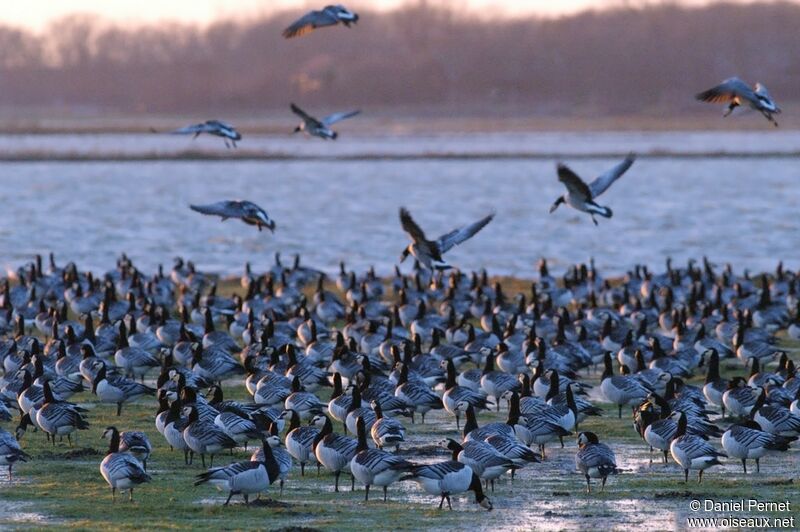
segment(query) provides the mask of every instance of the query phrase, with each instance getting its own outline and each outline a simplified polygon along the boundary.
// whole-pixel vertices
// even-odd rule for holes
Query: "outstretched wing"
[[[754,96],[753,89],[740,79],[735,77],[726,80],[712,88],[697,94],[695,99],[710,103],[728,103],[744,99],[753,100]]]
[[[410,214],[405,208],[401,207],[400,210],[400,219],[402,228],[417,245],[428,243],[424,233],[417,223],[413,219]]]
[[[302,36],[310,32],[319,27],[330,26],[338,23],[338,19],[325,11],[311,11],[293,23],[283,31],[283,35],[286,39],[298,36]]]
[[[635,154],[629,154],[623,161],[598,177],[588,186],[593,199],[598,197],[604,192],[629,169],[635,160]]]
[[[455,246],[460,244],[473,236],[489,223],[496,214],[492,213],[487,216],[471,224],[456,229],[440,237],[436,242],[438,246],[440,253],[444,253]]]
[[[327,116],[322,119],[322,123],[327,126],[330,126],[342,120],[358,115],[362,111],[358,110],[353,111],[336,113]]]
[[[578,175],[573,172],[570,168],[560,162],[557,168],[558,178],[566,187],[569,193],[582,199],[585,201],[589,201],[593,198],[589,188]]]
[[[290,105],[291,110],[303,120],[310,122],[320,127],[323,125],[320,121],[308,114],[296,105],[296,104],[292,103]]]
[[[242,217],[244,213],[240,203],[235,201],[220,201],[220,202],[204,205],[190,205],[190,208],[195,211],[207,215],[221,216],[223,219],[232,218],[237,218]]]
[[[177,129],[170,132],[172,134],[197,134],[209,131],[208,130],[208,126],[204,122],[200,124],[196,124]]]

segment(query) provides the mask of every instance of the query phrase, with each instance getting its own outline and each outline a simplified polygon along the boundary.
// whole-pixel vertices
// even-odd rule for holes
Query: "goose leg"
[[[595,218],[594,214],[592,214],[591,217],[593,222],[595,226],[597,226],[599,225],[596,219]]]
[[[621,417],[622,405],[618,405],[618,418],[621,419]],[[596,220],[595,223],[596,224],[597,224]]]
[[[284,485],[284,481],[282,478],[280,481],[280,495],[282,498]],[[259,496],[260,498],[260,494],[259,492]]]
[[[118,402],[117,405],[117,410],[116,414],[119,418],[120,414],[121,416],[122,402]]]
[[[383,486],[384,502],[387,502],[387,486]]]
[[[586,480],[587,484],[587,493],[591,493],[590,479],[589,475],[585,475]]]
[[[371,485],[367,484],[365,490],[365,501],[368,501],[369,499],[369,492],[370,486]]]
[[[205,468],[206,467],[205,462],[205,457],[204,453],[201,453],[201,457],[203,468]]]
[[[741,461],[742,461],[743,469],[744,474],[747,474],[746,459],[743,458]]]
[[[129,502],[133,502],[133,489],[132,487],[129,491]]]
[[[605,485],[607,480],[607,477],[602,477],[601,490],[602,493],[604,490]]]
[[[443,504],[445,499],[445,495],[443,494],[442,493],[440,504],[438,508],[441,510],[443,508]]]
[[[698,474],[698,483],[701,483],[702,481],[703,470],[701,469]]]
[[[455,415],[456,419],[457,425],[457,430],[461,431],[460,430],[460,418],[459,413],[457,410]]]
[[[668,451],[664,450],[663,452],[664,464],[667,465],[668,461]]]
[[[213,462],[214,456],[212,453],[210,456],[210,467],[214,468],[213,467]]]
[[[352,493],[355,489],[355,479],[353,475],[351,473],[351,491]]]
[[[757,473],[760,473],[760,460],[761,459],[757,458],[755,460],[757,468]]]
[[[688,481],[688,475],[689,471],[688,469],[684,469],[685,477],[685,483],[689,482]]]
[[[114,487],[112,487],[112,502],[115,502],[115,498],[116,488]]]
[[[336,471],[335,474],[335,492],[339,492],[338,484],[339,484],[340,471]]]
[[[250,507],[249,506],[249,498],[248,494],[243,494],[243,496],[246,506]]]
[[[305,462],[301,462],[301,477],[305,476],[304,475]]]
[[[446,498],[448,505],[448,509],[452,511],[451,500],[449,495],[447,495]]]
[[[232,497],[233,493],[231,490],[228,497],[223,505],[224,506],[228,506],[229,503]]]

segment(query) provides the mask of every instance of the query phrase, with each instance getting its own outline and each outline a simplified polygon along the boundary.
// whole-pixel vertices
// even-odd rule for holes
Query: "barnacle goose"
[[[12,434],[0,428],[0,465],[8,467],[9,480],[11,478],[13,465],[18,462],[26,462],[31,457],[21,449],[17,440]]]
[[[144,470],[141,463],[129,454],[120,452],[120,435],[117,429],[112,426],[105,429],[102,437],[110,440],[109,449],[100,466],[101,474],[112,489],[112,500],[115,500],[116,489],[129,491],[129,500],[133,502],[133,490],[135,486],[148,482],[152,479]]]
[[[761,426],[755,421],[749,420],[739,424],[732,425],[723,435],[721,441],[723,447],[730,457],[739,458],[742,462],[744,474],[747,474],[746,459],[755,459],[757,472],[760,472],[760,459],[769,451],[787,451],[791,442],[796,440],[798,436],[786,437],[774,434],[761,430]]]
[[[209,454],[211,458],[210,466],[213,466],[213,461],[214,455],[225,449],[232,449],[237,446],[237,442],[233,439],[222,429],[213,422],[206,421],[199,419],[198,410],[196,406],[192,405],[184,407],[183,414],[187,416],[188,422],[183,431],[183,436],[186,443],[191,451],[189,463],[193,463],[193,457],[195,453],[200,454],[203,466],[205,468],[205,455]]]
[[[335,492],[338,492],[339,478],[343,470],[349,471],[351,459],[356,455],[357,441],[345,436],[334,434],[330,419],[324,415],[316,415],[311,422],[321,428],[314,440],[313,445],[314,453],[318,461],[327,469],[333,472],[335,477]],[[354,488],[354,477],[353,479],[353,490]]]
[[[411,471],[414,466],[406,460],[398,456],[379,449],[368,449],[366,438],[366,427],[363,419],[359,417],[356,422],[358,441],[356,452],[350,462],[350,470],[353,478],[365,485],[365,501],[369,500],[369,490],[372,485],[383,487],[384,503],[387,499],[387,486],[399,480],[402,474]]]
[[[638,380],[630,376],[614,375],[612,365],[610,352],[606,352],[604,359],[604,364],[605,368],[601,378],[601,391],[605,398],[618,406],[618,417],[621,418],[622,408],[623,405],[633,405],[641,403],[647,396],[651,390],[647,388]]]
[[[699,436],[687,434],[687,418],[684,413],[680,413],[677,424],[677,432],[670,445],[670,451],[673,458],[685,472],[685,482],[688,482],[689,469],[698,469],[698,482],[702,482],[702,475],[704,470],[714,465],[721,465],[719,457],[728,457],[725,453],[717,451],[711,444]]]
[[[432,495],[436,495],[442,497],[438,509],[442,509],[444,501],[448,501],[448,508],[452,510],[450,495],[471,491],[475,492],[475,502],[490,511],[493,507],[491,501],[484,493],[480,479],[468,465],[451,460],[432,464],[415,465],[412,469],[410,474],[400,478],[401,481],[412,480],[418,483],[423,490]]]
[[[280,475],[280,469],[273,455],[269,440],[265,439],[262,447],[263,461],[248,461],[235,463],[222,467],[212,468],[198,476],[194,484],[195,486],[208,482],[220,489],[227,489],[229,493],[224,506],[228,505],[233,495],[240,494],[244,497],[245,504],[249,506],[249,495],[265,491]]]
[[[575,460],[577,469],[585,476],[587,484],[587,493],[591,492],[590,478],[600,478],[602,483],[601,491],[603,490],[608,476],[618,474],[619,470],[617,467],[614,453],[607,445],[600,443],[596,434],[592,432],[581,432],[578,437],[578,444],[579,448]]]
[[[480,478],[491,485],[492,492],[494,492],[494,481],[507,471],[519,468],[512,460],[508,458],[488,443],[482,440],[469,440],[461,444],[449,438],[442,441],[441,445],[452,452],[452,459],[468,465]]]
[[[301,471],[301,476],[304,476],[305,465],[309,462],[317,464],[318,472],[320,465],[314,453],[313,447],[316,437],[320,434],[320,429],[315,426],[300,426],[300,418],[297,412],[292,410],[283,411],[283,416],[290,415],[290,424],[285,439],[285,445],[288,453],[296,460],[300,463]]]

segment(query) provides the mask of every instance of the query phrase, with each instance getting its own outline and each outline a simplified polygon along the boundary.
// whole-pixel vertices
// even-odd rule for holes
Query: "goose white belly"
[[[96,393],[99,398],[104,402],[110,402],[115,403],[124,401],[126,396],[122,390],[114,386],[107,380],[103,379],[97,384]]]
[[[235,493],[248,494],[257,493],[266,490],[269,486],[269,480],[267,472],[262,464],[259,467],[247,470],[235,475],[229,480],[230,490]]]
[[[169,423],[164,428],[163,435],[170,446],[179,450],[184,450],[188,448],[188,446],[183,436],[183,432],[175,428],[174,423]]]
[[[743,445],[734,438],[730,431],[726,431],[723,435],[721,439],[722,446],[729,455],[734,458],[745,459],[755,459],[760,458],[766,454],[767,450],[765,447],[760,446],[752,448]]]

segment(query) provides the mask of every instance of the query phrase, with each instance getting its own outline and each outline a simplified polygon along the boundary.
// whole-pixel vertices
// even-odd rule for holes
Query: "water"
[[[247,259],[261,270],[271,263],[274,252],[301,253],[305,263],[333,272],[341,259],[358,270],[374,264],[380,273],[390,272],[407,240],[398,223],[397,207],[407,206],[430,238],[496,210],[497,218],[476,237],[448,254],[449,262],[465,269],[487,268],[491,273],[530,276],[539,257],[548,257],[558,272],[569,264],[593,257],[605,273],[622,273],[638,262],[661,268],[666,255],[679,261],[705,255],[717,263],[732,262],[737,269],[772,270],[779,259],[796,269],[800,260],[797,240],[800,168],[796,157],[777,154],[800,152],[800,132],[762,132],[732,133],[561,133],[437,135],[423,138],[392,135],[381,137],[345,137],[335,143],[299,137],[256,137],[242,147],[298,156],[293,160],[49,161],[0,163],[0,266],[15,267],[36,253],[54,251],[60,263],[73,259],[80,267],[104,272],[123,251],[147,272],[179,255],[193,259],[201,269],[237,274]],[[0,156],[36,153],[42,156],[175,154],[187,148],[224,153],[218,138],[190,139],[149,135],[36,135],[0,137]],[[555,152],[579,174],[591,178],[618,161],[604,154],[628,152],[631,148],[644,155],[598,202],[611,207],[615,216],[595,227],[588,216],[563,207],[548,215],[551,202],[564,191],[555,176],[554,161],[540,155]],[[224,222],[189,211],[188,204],[244,197],[263,206],[278,223],[274,236],[233,220]],[[762,157],[697,156],[697,154],[741,151]],[[483,154],[477,159],[436,157],[445,154]],[[391,158],[395,155],[415,155],[413,159]],[[646,157],[657,152],[674,156]],[[390,157],[358,159],[359,155]]]

